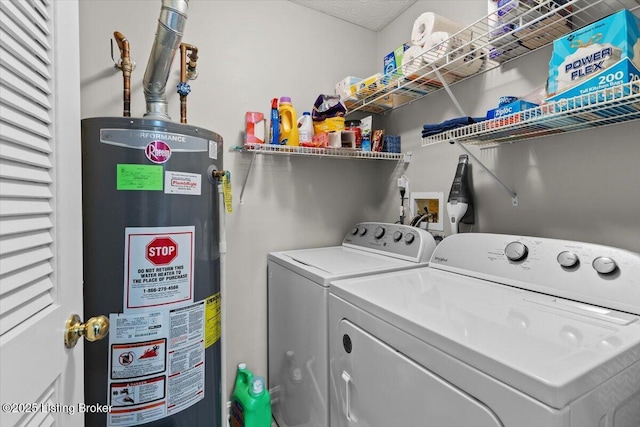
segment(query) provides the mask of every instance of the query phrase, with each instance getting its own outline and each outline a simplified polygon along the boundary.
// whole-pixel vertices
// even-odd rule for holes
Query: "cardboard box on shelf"
[[[518,114],[539,106],[539,105],[522,100],[518,100],[508,104],[502,105],[495,109],[489,110],[486,117],[488,121],[486,123],[487,128],[497,128],[521,122],[521,121],[540,114],[539,109],[531,112],[531,115],[523,114]]]
[[[533,108],[537,107],[538,105],[533,103],[521,100],[516,100],[516,101],[500,106],[497,108],[487,111],[486,119],[492,119],[502,117],[510,115]]]
[[[409,49],[410,45],[408,44],[403,44],[385,56],[383,60],[383,73],[386,75],[396,70],[393,74],[402,75],[400,68],[403,60],[404,52]]]
[[[555,101],[587,95],[634,81],[640,81],[640,19],[627,10],[621,10],[554,41],[552,56],[549,65],[548,92],[548,101]]]
[[[357,99],[360,99],[371,95],[376,92],[383,87],[383,82],[381,81],[382,75],[381,73],[377,73],[373,75],[366,78],[351,86],[351,91]]]
[[[378,152],[382,152],[383,150],[383,138],[385,133],[385,129],[376,129],[378,130],[373,130],[372,139],[372,151]]]
[[[343,100],[348,98],[355,94],[356,89],[355,85],[362,80],[362,78],[351,76],[347,76],[342,80],[335,85],[335,93],[340,96]]]
[[[572,30],[572,18],[571,14],[573,7],[568,0],[556,0],[545,2],[534,0],[489,0],[489,14],[488,18],[489,30],[489,37],[492,47],[491,59],[501,62],[510,58],[514,55],[507,55],[510,50],[521,46],[529,50],[534,50],[552,42]],[[518,55],[525,52],[520,49]]]

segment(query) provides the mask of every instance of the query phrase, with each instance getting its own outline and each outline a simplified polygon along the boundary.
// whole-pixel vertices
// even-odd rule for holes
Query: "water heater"
[[[222,137],[209,130],[159,119],[120,117],[88,118],[82,121],[84,284],[84,314],[86,318],[100,314],[108,314],[111,328],[107,338],[85,346],[85,401],[110,406],[109,413],[86,413],[85,426],[129,426],[170,427],[216,426],[221,418],[220,361],[220,303],[219,196],[217,192],[216,171],[223,171]]]

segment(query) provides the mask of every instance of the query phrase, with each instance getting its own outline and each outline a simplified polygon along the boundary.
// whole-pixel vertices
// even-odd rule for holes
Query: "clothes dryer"
[[[619,249],[586,243],[518,236],[468,233],[447,237],[437,247],[427,267],[331,282],[329,302],[331,409],[331,426],[543,427],[640,427],[640,255]]]
[[[328,350],[327,303],[329,284],[332,280],[414,268],[426,265],[436,245],[432,235],[423,230],[405,225],[368,222],[355,225],[346,234],[340,246],[269,253],[268,261],[268,380],[273,402],[274,418],[280,427],[306,426],[311,427],[327,427],[329,420]]]

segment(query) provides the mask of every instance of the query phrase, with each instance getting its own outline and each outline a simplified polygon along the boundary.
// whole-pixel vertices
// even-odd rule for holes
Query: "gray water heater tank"
[[[111,325],[107,338],[84,345],[85,387],[85,403],[111,405],[111,413],[90,413],[85,415],[85,425],[94,427],[105,426],[193,427],[219,425],[221,417],[220,362],[220,302],[219,197],[212,171],[223,171],[222,137],[214,132],[193,126],[152,119],[106,117],[82,119],[84,318],[104,314],[110,318]]]

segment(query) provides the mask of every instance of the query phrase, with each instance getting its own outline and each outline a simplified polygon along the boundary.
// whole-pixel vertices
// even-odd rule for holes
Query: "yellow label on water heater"
[[[221,303],[220,292],[218,292],[205,300],[205,349],[216,343],[221,338]]]
[[[227,213],[232,213],[232,194],[230,176],[230,172],[227,171],[223,178],[223,190],[225,207]]]

